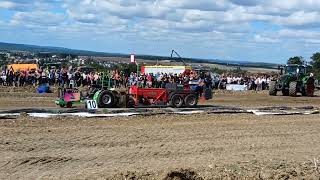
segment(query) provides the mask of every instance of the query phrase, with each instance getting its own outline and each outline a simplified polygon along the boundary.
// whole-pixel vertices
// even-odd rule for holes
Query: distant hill
[[[42,52],[49,53],[57,53],[72,54],[82,56],[119,56],[122,54],[112,53],[96,52],[92,51],[80,50],[70,49],[61,47],[41,46],[34,45],[20,44],[8,43],[0,42],[0,50],[5,51],[5,50],[10,51],[26,51],[36,53],[44,53]]]
[[[112,53],[100,52],[81,50],[70,49],[61,47],[41,46],[24,44],[20,44],[8,43],[0,42],[0,51],[26,51],[36,53],[56,53],[69,54],[81,56],[91,56],[114,57],[128,57],[128,54]],[[185,62],[194,63],[208,63],[226,65],[231,65],[249,67],[275,68],[277,67],[277,64],[267,63],[254,62],[240,61],[228,60],[210,59],[188,58],[182,58]],[[141,59],[152,60],[167,60],[171,57],[164,56],[142,55],[137,55],[137,58]],[[173,58],[173,60],[179,60],[179,58]]]

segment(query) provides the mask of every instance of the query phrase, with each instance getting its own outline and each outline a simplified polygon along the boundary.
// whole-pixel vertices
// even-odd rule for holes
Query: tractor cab
[[[302,65],[286,65],[284,69],[285,74],[293,74],[291,75],[305,74],[307,73],[307,69],[306,66]]]
[[[307,74],[311,72],[311,66],[302,65],[294,64],[289,64],[291,65],[279,66],[278,70],[279,68],[280,72],[280,75],[303,75]]]

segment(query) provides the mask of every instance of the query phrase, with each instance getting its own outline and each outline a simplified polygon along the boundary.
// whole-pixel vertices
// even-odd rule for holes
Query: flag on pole
[[[135,56],[134,54],[131,54],[130,59],[131,64],[132,63],[136,63]]]

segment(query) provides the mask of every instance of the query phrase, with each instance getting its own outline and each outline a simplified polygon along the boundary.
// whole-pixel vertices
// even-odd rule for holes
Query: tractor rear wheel
[[[184,102],[184,101],[181,95],[177,94],[176,94],[172,96],[169,103],[172,107],[179,108],[183,106]]]
[[[269,85],[269,95],[272,96],[276,96],[277,95],[276,82],[277,81],[271,81]]]
[[[197,97],[193,94],[189,94],[191,95],[186,96],[184,100],[187,107],[192,108],[192,107],[196,107],[198,102],[198,101]]]
[[[297,82],[290,82],[289,87],[289,95],[293,97],[297,96]]]
[[[115,98],[111,92],[107,91],[102,91],[100,94],[98,101],[99,108],[100,107],[105,108],[109,108],[114,107],[115,99]]]

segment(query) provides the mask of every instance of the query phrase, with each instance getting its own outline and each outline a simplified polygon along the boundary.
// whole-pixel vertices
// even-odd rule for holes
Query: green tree
[[[294,57],[289,58],[288,62],[287,60],[287,64],[295,64],[302,65],[304,61],[303,57],[299,56],[296,56]]]
[[[312,66],[312,69],[317,78],[320,78],[320,52],[318,52],[314,54],[309,58],[311,58],[311,62],[310,62]]]
[[[8,62],[6,56],[4,54],[0,54],[0,67],[1,67],[8,64]]]

